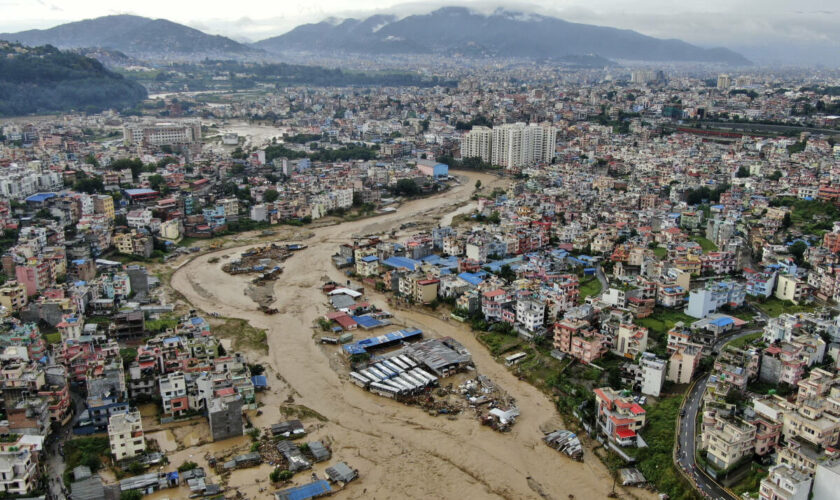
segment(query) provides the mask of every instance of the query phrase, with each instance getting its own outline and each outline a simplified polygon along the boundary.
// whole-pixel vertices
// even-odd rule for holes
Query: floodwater
[[[460,324],[415,311],[395,311],[395,321],[423,329],[426,336],[454,336],[470,350],[479,372],[484,373],[516,399],[522,414],[511,432],[502,434],[481,425],[467,413],[454,420],[431,416],[415,407],[406,406],[359,389],[331,367],[331,357],[339,355],[322,348],[313,341],[313,321],[328,311],[327,300],[319,287],[326,278],[341,282],[347,278],[332,266],[330,256],[355,234],[384,233],[407,221],[425,217],[441,218],[471,196],[475,180],[480,179],[487,190],[502,182],[493,175],[471,174],[463,184],[439,195],[403,204],[399,211],[371,219],[314,229],[314,236],[305,242],[309,249],[290,258],[275,285],[275,305],[280,313],[270,316],[257,312],[257,305],[243,294],[248,277],[228,275],[220,271],[221,263],[209,264],[211,258],[242,249],[227,249],[198,257],[180,268],[172,277],[172,285],[197,308],[247,320],[255,327],[267,329],[270,352],[257,360],[271,367],[270,388],[262,415],[281,420],[271,409],[291,395],[296,403],[313,409],[329,420],[318,430],[333,439],[333,458],[329,463],[342,460],[359,470],[361,479],[336,495],[340,498],[455,498],[465,499],[580,498],[605,498],[613,483],[604,465],[590,453],[583,463],[574,462],[541,443],[542,430],[563,427],[551,400],[531,385],[521,381],[491,357],[488,351]],[[654,498],[649,492],[633,489],[632,495],[639,498]],[[370,297],[381,307],[388,308],[382,297],[373,293]],[[309,480],[309,475],[301,472],[293,480],[298,484]],[[257,489],[249,498],[269,498]]]

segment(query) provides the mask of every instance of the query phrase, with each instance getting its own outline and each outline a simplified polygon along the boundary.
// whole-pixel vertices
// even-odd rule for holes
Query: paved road
[[[596,276],[601,284],[601,291],[606,292],[609,287],[609,283],[604,273],[600,263],[597,264],[596,271]]]
[[[681,419],[678,440],[678,452],[677,461],[680,467],[685,470],[694,479],[695,487],[706,497],[721,500],[737,500],[737,498],[731,495],[703,471],[696,468],[695,458],[697,414],[701,406],[702,399],[708,380],[708,373],[697,380],[687,397],[684,407],[685,415]],[[714,346],[714,351],[718,352],[727,342],[761,331],[761,329],[749,329],[721,338]]]

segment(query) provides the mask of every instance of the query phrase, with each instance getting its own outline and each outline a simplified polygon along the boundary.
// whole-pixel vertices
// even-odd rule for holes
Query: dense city
[[[840,472],[840,74],[824,71],[715,71],[678,66],[584,69],[558,65],[499,64],[448,70],[421,85],[285,86],[258,82],[243,90],[195,89],[164,84],[133,110],[0,118],[0,322],[0,492],[22,498],[312,498],[323,495],[435,497],[436,487],[463,488],[465,498],[689,498],[794,500],[835,498]],[[213,83],[253,77],[244,69],[207,75]]]

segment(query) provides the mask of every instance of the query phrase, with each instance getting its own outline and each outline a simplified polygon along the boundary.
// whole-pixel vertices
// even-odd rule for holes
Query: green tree
[[[126,491],[122,491],[120,494],[120,500],[142,500],[143,495],[140,491],[134,490],[130,490]]]
[[[264,192],[264,193],[263,197],[265,202],[271,203],[275,202],[279,197],[280,196],[278,192],[273,189],[269,189]]]
[[[804,262],[804,255],[808,248],[808,246],[805,242],[801,241],[796,241],[790,248],[790,252],[799,266]]]
[[[400,195],[413,196],[419,194],[420,188],[413,179],[400,179],[397,183],[394,189],[394,194]]]
[[[480,179],[478,179],[475,184],[475,188],[476,190],[480,190],[482,185],[482,183]]]
[[[149,183],[152,190],[161,191],[161,187],[166,187],[166,179],[161,175],[157,174],[149,177]]]
[[[135,180],[143,170],[144,166],[141,160],[137,158],[133,158],[131,159],[120,159],[115,161],[110,164],[110,168],[114,170],[121,170],[130,169],[132,173],[132,176]]]
[[[739,178],[746,178],[750,176],[750,173],[748,168],[744,166],[740,166],[736,173],[736,177]]]

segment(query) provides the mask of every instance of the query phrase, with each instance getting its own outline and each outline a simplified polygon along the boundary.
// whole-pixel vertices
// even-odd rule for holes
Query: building
[[[211,434],[213,441],[217,441],[239,436],[243,435],[243,430],[242,411],[243,401],[240,395],[235,394],[225,396],[212,398],[208,405],[208,417]]]
[[[707,458],[710,463],[719,469],[724,470],[753,455],[756,430],[754,425],[739,419],[727,419],[708,411],[703,414],[703,431],[701,435],[701,448],[705,449]]]
[[[164,414],[169,415],[178,415],[189,410],[189,399],[187,393],[186,379],[183,373],[175,372],[160,377],[159,384],[159,390]]]
[[[812,499],[817,500],[836,498],[839,491],[840,493],[840,458],[834,458],[832,460],[817,464],[813,484]]]
[[[549,162],[555,157],[557,129],[550,125],[525,124],[519,123],[501,125],[492,129],[491,164],[509,168],[516,168]]]
[[[788,465],[779,464],[770,468],[768,476],[760,481],[759,498],[762,500],[808,500],[812,482],[812,480],[808,475],[794,469]]]
[[[742,306],[744,302],[746,292],[743,284],[732,281],[708,282],[705,287],[693,290],[690,293],[688,306],[685,311],[689,316],[697,318],[703,318],[716,311],[721,307],[725,305],[735,308]]]
[[[657,358],[654,354],[647,352],[643,352],[639,362],[642,369],[641,376],[641,390],[642,394],[658,397],[666,378],[666,361]]]
[[[607,435],[610,440],[621,446],[633,446],[637,444],[638,431],[644,426],[646,417],[645,410],[630,398],[621,396],[618,392],[608,387],[594,389],[598,413],[598,425],[602,432]]]
[[[612,352],[618,355],[635,359],[638,355],[647,350],[648,332],[647,328],[631,324],[622,323],[619,327]]]
[[[110,417],[108,427],[108,433],[111,452],[117,461],[141,455],[146,449],[144,435],[140,411],[135,410],[123,413],[114,414]]]
[[[809,292],[810,288],[805,279],[789,274],[778,275],[777,285],[775,291],[775,297],[781,300],[793,302],[795,304],[799,304],[804,301],[809,297]]]
[[[720,74],[717,79],[717,90],[723,91],[728,90],[731,86],[731,79],[730,75],[724,74]]]
[[[423,159],[417,160],[417,167],[420,172],[425,175],[437,179],[443,179],[447,178],[449,169],[448,165],[439,162]]]
[[[26,495],[35,488],[38,475],[36,461],[28,448],[22,448],[16,451],[8,451],[0,452],[0,490],[7,494],[16,495]]]
[[[462,137],[460,150],[461,158],[479,158],[486,163],[490,163],[492,156],[492,143],[493,131],[489,127],[481,126],[475,126]]]
[[[125,145],[161,146],[165,145],[175,146],[201,144],[201,124],[197,122],[168,123],[125,125],[123,128],[124,140]]]
[[[27,291],[25,286],[13,280],[6,282],[0,289],[0,305],[6,308],[8,312],[15,312],[26,306],[27,302]]]
[[[671,355],[668,366],[668,372],[666,380],[679,384],[687,384],[691,382],[694,373],[701,359],[702,350],[700,346],[694,345],[678,346]]]

